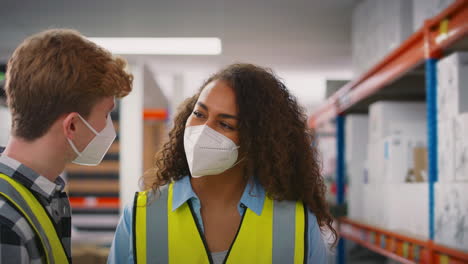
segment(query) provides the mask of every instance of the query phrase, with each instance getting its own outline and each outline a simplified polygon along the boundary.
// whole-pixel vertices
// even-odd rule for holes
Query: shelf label
[[[370,243],[375,244],[376,236],[377,235],[373,232],[371,232],[370,235]]]
[[[440,32],[441,36],[442,34],[446,34],[448,33],[449,25],[449,20],[447,19],[445,19],[441,21],[440,26]]]
[[[447,19],[445,19],[441,21],[439,27],[439,35],[435,38],[436,43],[439,43],[443,41],[448,37],[449,27],[449,20]]]
[[[408,258],[409,254],[409,243],[405,242],[403,244],[403,257]]]
[[[366,233],[363,229],[363,231],[361,231],[360,236],[361,234],[361,239],[362,241],[366,241],[367,240],[366,237]]]
[[[392,252],[396,252],[397,248],[397,243],[395,239],[396,238],[391,238],[389,244],[389,250]]]
[[[450,259],[449,258],[448,256],[444,255],[440,255],[440,264],[449,264]]]
[[[418,245],[414,245],[413,248],[413,252],[414,260],[417,262],[419,262],[420,256],[420,247]]]
[[[381,235],[380,241],[381,247],[385,249],[386,247],[386,237],[385,235]]]

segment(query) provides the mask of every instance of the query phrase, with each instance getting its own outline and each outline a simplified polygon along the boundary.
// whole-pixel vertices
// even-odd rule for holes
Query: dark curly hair
[[[312,145],[315,139],[313,131],[307,127],[306,122],[307,118],[295,98],[288,91],[284,84],[270,69],[266,69],[250,64],[233,64],[215,74],[207,80],[196,94],[184,102],[180,107],[168,140],[156,155],[155,169],[143,177],[143,188],[156,190],[158,187],[180,179],[190,173],[184,150],[184,135],[185,125],[194,108],[200,94],[206,85],[215,80],[225,81],[235,92],[239,114],[239,132],[240,146],[246,154],[246,175],[254,175],[258,181],[264,188],[268,196],[275,200],[301,200],[316,215],[318,223],[322,231],[328,228],[333,234],[333,245],[336,245],[337,233],[332,225],[333,219],[329,211],[325,196],[326,188],[322,177],[317,149]]]

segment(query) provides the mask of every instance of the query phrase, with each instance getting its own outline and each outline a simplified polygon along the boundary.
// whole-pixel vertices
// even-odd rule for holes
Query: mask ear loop
[[[99,133],[79,114],[78,115],[78,116],[91,131],[96,135],[100,134]]]
[[[240,163],[244,160],[245,160],[246,156],[245,154],[242,158],[232,165],[229,169],[233,168],[234,167]]]
[[[89,129],[97,136],[99,133],[83,118],[78,112],[78,116]],[[67,140],[69,143],[74,152],[79,156],[83,155],[82,154],[77,148],[71,139],[67,138]],[[110,116],[109,114],[108,119]]]
[[[78,150],[74,144],[71,140],[72,139],[67,138],[68,141],[71,147],[77,156],[81,156],[82,155]]]

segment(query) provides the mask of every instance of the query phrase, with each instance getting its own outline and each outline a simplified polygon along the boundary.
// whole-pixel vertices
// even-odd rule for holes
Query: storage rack
[[[366,73],[345,85],[333,95],[314,113],[309,118],[309,126],[316,129],[328,121],[335,120],[337,134],[337,205],[344,205],[345,173],[345,126],[346,114],[365,111],[370,103],[383,99],[415,99],[419,100],[425,97],[427,108],[429,179],[428,178],[429,194],[429,240],[422,240],[416,239],[372,226],[362,224],[345,217],[339,219],[339,232],[342,238],[351,240],[371,250],[403,263],[457,264],[468,263],[468,252],[460,251],[434,244],[434,184],[438,179],[437,170],[437,80],[436,61],[443,56],[444,52],[468,49],[468,0],[457,0],[453,4],[436,16],[425,21],[424,26],[416,32],[397,48]],[[388,93],[389,87],[415,73],[423,73],[425,77],[425,91],[397,95]],[[338,245],[337,254],[337,264],[345,263],[344,239],[341,239]]]

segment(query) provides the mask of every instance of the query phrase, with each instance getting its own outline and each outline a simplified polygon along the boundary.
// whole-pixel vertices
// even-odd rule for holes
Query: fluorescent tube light
[[[134,54],[141,55],[219,55],[222,51],[222,46],[220,38],[87,38],[91,41],[115,54],[126,54],[130,55]]]

